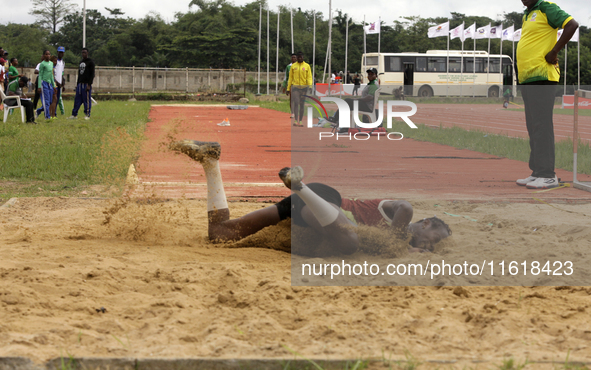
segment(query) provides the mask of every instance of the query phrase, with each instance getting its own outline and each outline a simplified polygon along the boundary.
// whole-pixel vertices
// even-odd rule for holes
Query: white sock
[[[218,160],[210,158],[205,158],[202,162],[207,182],[207,212],[216,210],[227,209],[228,206],[224,189]]]
[[[309,188],[305,184],[301,183],[302,187],[300,190],[293,190],[296,194],[300,196],[301,198],[310,209],[322,227],[328,226],[334,222],[338,217],[339,211],[335,208],[328,202],[315,193]]]

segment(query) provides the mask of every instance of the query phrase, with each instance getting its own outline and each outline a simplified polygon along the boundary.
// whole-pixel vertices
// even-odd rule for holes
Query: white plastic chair
[[[370,122],[375,122],[377,118],[375,114],[375,109],[377,106],[379,100],[379,96],[382,89],[382,87],[381,87],[376,90],[374,97],[374,101],[373,105],[374,109],[371,111],[365,111],[359,110],[358,113],[363,116],[368,116],[370,120]],[[353,108],[351,111],[351,124],[354,124],[353,112]]]
[[[2,101],[3,107],[4,105],[4,118],[3,122],[6,123],[8,116],[10,110],[20,108],[21,114],[22,123],[26,122],[25,121],[25,110],[21,103],[20,97],[15,95],[11,96],[6,96],[3,91],[0,87],[0,97]],[[15,99],[18,105],[14,106],[10,106],[5,103],[5,101],[11,99]]]

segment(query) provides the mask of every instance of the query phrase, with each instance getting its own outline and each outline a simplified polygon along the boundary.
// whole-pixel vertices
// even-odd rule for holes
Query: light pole
[[[84,49],[86,46],[86,0],[83,0],[83,45],[82,45]]]

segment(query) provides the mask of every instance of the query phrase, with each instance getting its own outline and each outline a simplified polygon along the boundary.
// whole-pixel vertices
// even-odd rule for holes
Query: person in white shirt
[[[57,48],[57,63],[54,69],[55,80],[57,87],[57,100],[60,111],[63,116],[65,113],[63,102],[61,98],[62,91],[65,89],[65,78],[64,74],[65,68],[65,62],[63,58],[65,51],[65,47],[61,46]]]

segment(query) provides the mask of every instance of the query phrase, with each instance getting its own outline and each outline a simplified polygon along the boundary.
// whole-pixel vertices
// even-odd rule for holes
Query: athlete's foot
[[[196,161],[201,162],[206,158],[210,158],[212,159],[219,160],[221,153],[221,145],[217,142],[203,142],[192,140],[183,140],[177,142],[171,143],[169,147],[172,150],[180,152],[185,154]]]
[[[299,166],[297,166],[292,168],[286,167],[280,170],[279,175],[280,178],[283,182],[287,188],[294,190],[300,190],[302,187],[301,181],[302,181],[304,174],[304,170]]]

